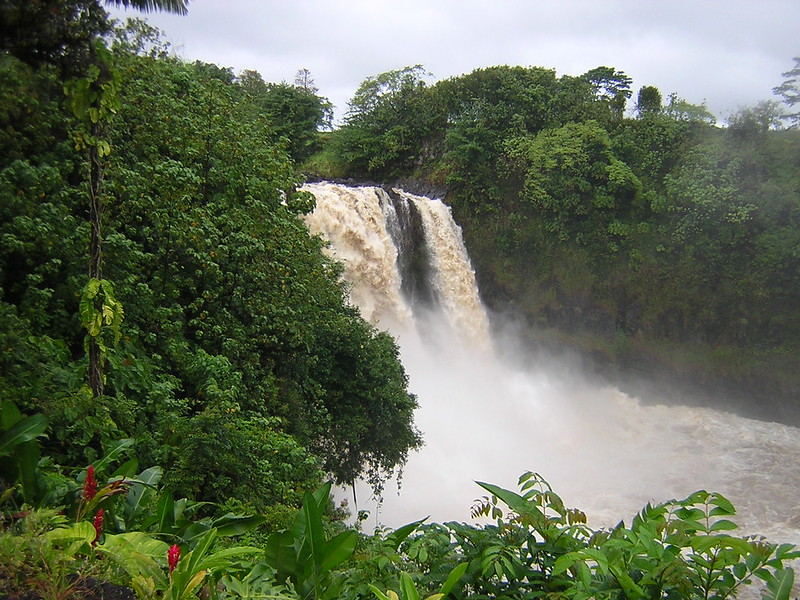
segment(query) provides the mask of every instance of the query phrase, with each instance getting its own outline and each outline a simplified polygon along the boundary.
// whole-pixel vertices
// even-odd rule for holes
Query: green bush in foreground
[[[111,470],[131,441],[122,440],[96,464],[69,476],[40,453],[39,440],[48,425],[41,415],[24,416],[9,401],[0,406],[0,598],[54,598],[85,597],[97,580],[130,589],[140,598],[264,598],[413,600],[450,598],[687,599],[729,599],[757,579],[763,582],[765,600],[789,600],[795,573],[785,563],[800,557],[793,544],[773,544],[761,538],[735,536],[734,506],[721,494],[698,491],[684,499],[646,506],[627,526],[622,522],[612,529],[591,530],[582,511],[568,508],[540,475],[528,472],[519,477],[520,493],[486,483],[479,483],[489,494],[473,506],[473,516],[492,520],[483,526],[453,523],[425,525],[423,521],[366,536],[330,519],[330,483],[304,496],[303,505],[289,528],[266,536],[256,531],[267,520],[265,516],[228,514],[198,518],[199,502],[174,498],[170,489],[160,486],[161,468],[151,467],[139,472],[135,460]],[[228,540],[248,534],[249,545],[232,545]]]

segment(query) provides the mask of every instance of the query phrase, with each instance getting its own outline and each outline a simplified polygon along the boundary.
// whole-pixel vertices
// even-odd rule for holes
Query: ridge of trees
[[[355,95],[344,123],[330,138],[322,170],[313,159],[306,166],[315,175],[389,181],[398,179],[444,190],[464,234],[485,300],[496,312],[512,312],[528,321],[527,335],[536,343],[566,342],[582,348],[616,370],[666,367],[674,376],[706,384],[728,382],[754,399],[737,408],[758,416],[799,422],[800,412],[796,399],[800,330],[798,227],[798,182],[796,114],[785,112],[777,101],[765,101],[732,114],[723,128],[706,108],[647,85],[640,88],[633,107],[626,109],[633,94],[630,77],[612,67],[598,67],[577,78],[538,67],[496,66],[433,83],[420,65],[369,77]],[[797,68],[783,74],[787,81],[775,90],[789,108],[797,107]]]

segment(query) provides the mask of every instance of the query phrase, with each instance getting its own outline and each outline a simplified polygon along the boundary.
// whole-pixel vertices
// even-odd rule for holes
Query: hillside
[[[419,65],[367,78],[353,99],[344,125],[328,137],[325,149],[304,165],[312,176],[394,181],[418,191],[434,190],[446,198],[462,228],[486,303],[495,312],[523,322],[524,335],[533,345],[577,350],[605,375],[630,384],[641,379],[653,380],[676,399],[716,398],[720,405],[762,418],[798,423],[800,303],[795,292],[799,284],[800,137],[774,100],[741,110],[721,126],[706,109],[644,85],[634,99],[629,77],[617,69],[601,66],[579,77],[559,76],[547,69],[500,66],[480,69],[461,77],[430,83]]]

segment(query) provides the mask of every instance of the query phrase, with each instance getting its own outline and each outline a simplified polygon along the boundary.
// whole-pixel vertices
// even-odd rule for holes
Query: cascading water
[[[352,285],[352,299],[364,316],[397,336],[411,387],[421,403],[414,420],[425,436],[426,446],[408,460],[400,491],[387,488],[379,511],[372,506],[374,521],[394,527],[430,515],[434,521],[468,521],[471,502],[483,492],[473,481],[488,481],[513,489],[520,474],[528,469],[541,473],[568,504],[588,512],[591,527],[610,526],[622,519],[629,520],[646,502],[683,498],[699,488],[717,491],[731,499],[739,511],[738,522],[745,533],[765,535],[774,542],[800,542],[800,474],[800,430],[789,426],[746,419],[718,410],[651,404],[645,405],[615,389],[592,386],[577,374],[557,365],[530,364],[517,352],[514,363],[501,357],[490,345],[505,347],[498,339],[489,344],[487,321],[460,234],[445,204],[396,190],[389,193],[379,188],[313,184],[305,187],[317,197],[317,208],[308,218],[309,229],[330,239],[334,255],[345,261],[345,275]]]
[[[441,202],[394,190],[390,193],[379,187],[349,187],[332,184],[311,184],[305,187],[316,196],[317,209],[305,219],[311,233],[320,234],[331,242],[330,254],[344,262],[346,278],[351,285],[351,301],[360,308],[366,319],[399,335],[407,334],[431,312],[443,318],[462,343],[487,347],[489,338],[487,317],[480,301],[474,276],[459,228],[453,220],[448,207]]]

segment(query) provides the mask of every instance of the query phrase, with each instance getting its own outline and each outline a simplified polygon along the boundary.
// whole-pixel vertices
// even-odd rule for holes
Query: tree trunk
[[[95,143],[89,146],[90,178],[90,225],[91,229],[89,267],[89,279],[101,279],[102,250],[101,223],[102,206],[101,199],[102,172],[97,141],[99,137],[99,126],[95,122],[92,126],[92,134]],[[101,349],[95,337],[91,337],[89,344],[89,382],[94,398],[102,396],[104,392]],[[102,303],[102,299],[98,298],[96,302]],[[98,306],[98,310],[102,310],[102,306]]]

